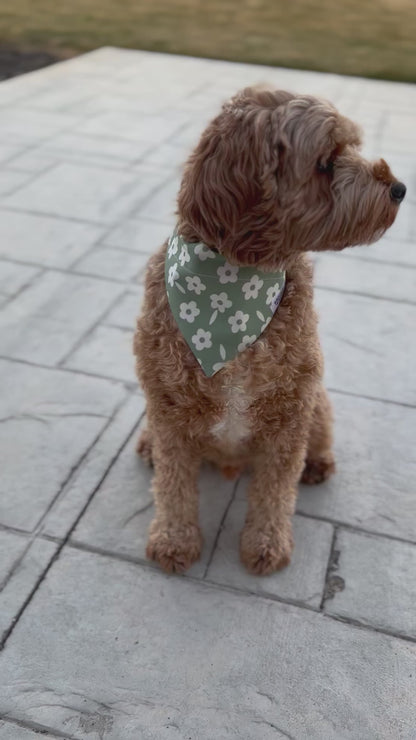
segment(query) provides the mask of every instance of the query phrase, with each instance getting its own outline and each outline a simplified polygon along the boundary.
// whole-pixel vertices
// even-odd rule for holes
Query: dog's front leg
[[[248,492],[248,508],[245,525],[241,534],[240,545],[240,559],[250,572],[259,575],[265,575],[283,568],[289,564],[293,547],[292,528],[292,518],[295,508],[299,478],[304,462],[307,443],[306,435],[300,433],[295,443],[289,444],[289,440],[284,438],[275,445],[267,445],[254,461],[253,475]]]
[[[155,471],[153,486],[156,514],[151,524],[146,552],[148,558],[156,561],[167,572],[184,572],[199,558],[202,545],[202,538],[198,520],[198,498],[197,481],[200,464],[200,458],[181,435],[176,432],[168,436],[153,429],[152,435],[153,443],[153,459]]]

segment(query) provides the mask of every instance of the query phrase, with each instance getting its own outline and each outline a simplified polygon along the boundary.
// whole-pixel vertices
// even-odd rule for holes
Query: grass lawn
[[[68,0],[0,0],[0,43],[4,46],[26,50],[39,50],[66,55],[106,45],[110,45],[265,64],[277,65],[416,82],[416,0]]]

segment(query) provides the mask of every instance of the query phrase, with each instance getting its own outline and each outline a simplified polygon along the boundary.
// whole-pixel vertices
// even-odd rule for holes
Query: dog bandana
[[[165,277],[168,300],[174,317],[183,336],[206,376],[210,377],[224,367],[225,363],[254,343],[267,327],[281,300],[285,285],[285,271],[270,273],[251,267],[239,267],[228,263],[224,257],[208,248],[205,244],[187,242],[175,232],[168,243],[165,267]]]

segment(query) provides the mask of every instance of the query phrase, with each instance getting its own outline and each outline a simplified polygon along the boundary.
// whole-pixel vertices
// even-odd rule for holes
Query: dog
[[[177,202],[177,226],[174,234],[150,260],[146,275],[144,303],[134,339],[137,374],[146,395],[148,426],[139,440],[138,451],[154,465],[153,489],[156,511],[150,530],[146,554],[167,572],[182,572],[199,558],[203,540],[199,526],[197,478],[202,461],[214,462],[229,478],[247,468],[251,471],[246,519],[240,540],[240,560],[252,574],[265,575],[287,566],[293,549],[292,522],[299,480],[312,485],[323,481],[335,472],[330,401],[322,383],[323,363],[313,302],[312,267],[305,253],[334,250],[377,241],[393,223],[407,188],[394,177],[384,159],[371,164],[359,154],[361,132],[355,123],[341,115],[332,104],[311,96],[249,87],[232,98],[208,126],[186,164]]]

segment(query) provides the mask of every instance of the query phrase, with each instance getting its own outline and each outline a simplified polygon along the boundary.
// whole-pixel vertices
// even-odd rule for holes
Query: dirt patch
[[[16,50],[0,49],[0,81],[53,64],[60,60],[59,56],[46,52],[37,51],[29,52],[23,52]]]

